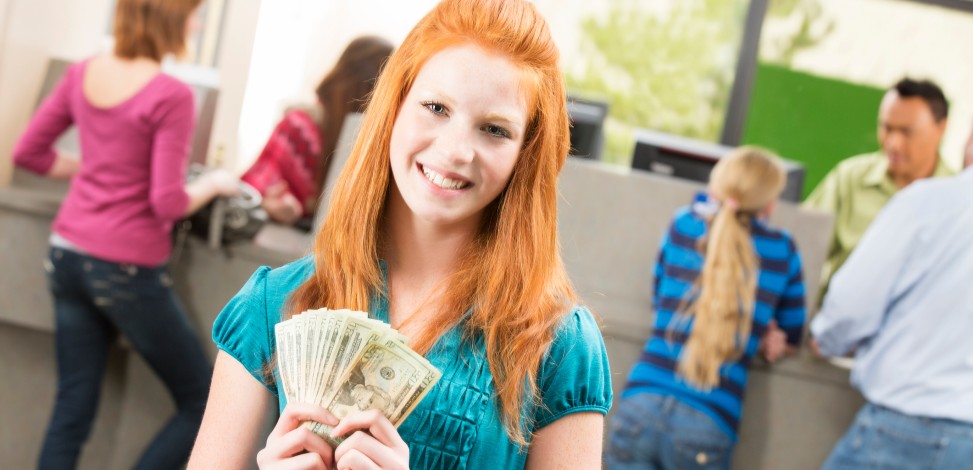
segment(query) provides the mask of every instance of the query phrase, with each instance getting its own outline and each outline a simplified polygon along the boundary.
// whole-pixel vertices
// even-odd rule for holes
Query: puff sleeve
[[[271,270],[266,266],[259,267],[248,281],[223,309],[214,322],[212,337],[217,347],[241,363],[250,373],[257,380],[276,396],[278,392],[275,382],[269,381],[265,371],[273,356],[274,340],[270,317],[267,306],[267,277]],[[276,314],[273,319],[275,324],[277,319]]]
[[[565,319],[558,331],[538,374],[538,386],[542,402],[541,406],[536,407],[534,418],[535,429],[539,429],[570,413],[587,412],[608,413],[613,399],[609,364],[605,344],[595,319],[587,308],[578,306]]]

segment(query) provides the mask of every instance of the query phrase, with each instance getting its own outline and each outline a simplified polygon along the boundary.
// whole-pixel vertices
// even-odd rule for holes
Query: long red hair
[[[527,403],[538,403],[537,371],[560,322],[577,299],[559,255],[557,231],[557,178],[569,151],[569,125],[558,52],[543,17],[525,0],[443,0],[417,24],[388,62],[379,79],[362,122],[360,133],[335,187],[328,214],[315,240],[315,273],[290,298],[290,314],[321,307],[367,310],[373,294],[387,295],[380,268],[383,217],[391,180],[389,140],[398,110],[423,64],[433,55],[450,46],[471,43],[506,57],[521,69],[521,84],[529,115],[524,144],[506,189],[485,209],[479,231],[437,303],[434,318],[409,344],[420,353],[427,353],[440,337],[458,324],[464,312],[472,309],[472,315],[462,324],[466,338],[482,334],[505,428],[512,441],[526,445],[526,429],[532,428],[529,414],[522,411]]]

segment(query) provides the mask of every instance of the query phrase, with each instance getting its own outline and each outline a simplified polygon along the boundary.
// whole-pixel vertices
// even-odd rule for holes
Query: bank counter
[[[609,354],[616,399],[651,329],[652,269],[657,247],[675,209],[689,202],[701,185],[570,158],[560,180],[559,227],[564,260],[579,294],[600,319]],[[33,468],[51,410],[56,388],[53,314],[42,263],[47,253],[49,229],[64,191],[53,186],[17,185],[0,189],[0,266],[4,267],[0,289],[0,440],[0,463],[3,468]],[[848,386],[848,372],[803,353],[771,367],[756,362],[750,377],[740,438],[734,461],[735,469],[816,469],[847,427],[863,399]],[[279,266],[309,253],[311,237],[282,226],[268,225],[252,241],[212,250],[205,241],[191,236],[171,265],[176,288],[211,359],[216,352],[209,335],[215,317],[259,265]],[[143,361],[121,341],[111,354],[94,432],[82,455],[81,469],[131,469],[139,454],[174,408],[165,390]],[[817,297],[816,281],[828,245],[831,217],[782,202],[773,221],[793,233],[804,258],[809,300]],[[276,420],[276,410],[252,410],[267,415],[268,425]]]

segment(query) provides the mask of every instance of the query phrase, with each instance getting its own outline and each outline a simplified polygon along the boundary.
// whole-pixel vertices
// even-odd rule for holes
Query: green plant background
[[[831,168],[841,160],[850,156],[877,150],[877,110],[885,90],[821,77],[791,70],[777,65],[760,63],[758,65],[741,143],[764,146],[787,159],[802,162],[806,168],[804,195],[808,194]]]
[[[749,0],[671,0],[666,8],[646,8],[646,3],[629,0],[611,0],[603,14],[581,19],[579,50],[566,65],[566,82],[572,95],[609,103],[609,115],[605,123],[605,147],[601,157],[608,162],[628,167],[634,145],[634,130],[644,128],[712,142],[719,140],[732,87]],[[766,146],[786,158],[803,162],[807,168],[804,193],[808,193],[834,164],[848,156],[876,149],[875,121],[882,90],[791,70],[796,53],[815,46],[833,31],[833,21],[823,15],[819,0],[770,0],[765,21],[785,19],[798,25],[789,33],[764,38],[741,143]]]

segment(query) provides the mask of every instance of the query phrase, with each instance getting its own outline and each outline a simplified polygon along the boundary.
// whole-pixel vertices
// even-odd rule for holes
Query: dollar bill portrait
[[[384,390],[373,385],[368,385],[358,384],[352,389],[350,393],[356,408],[361,411],[372,409],[382,410],[384,415],[388,416],[393,412],[390,410],[391,398]]]

